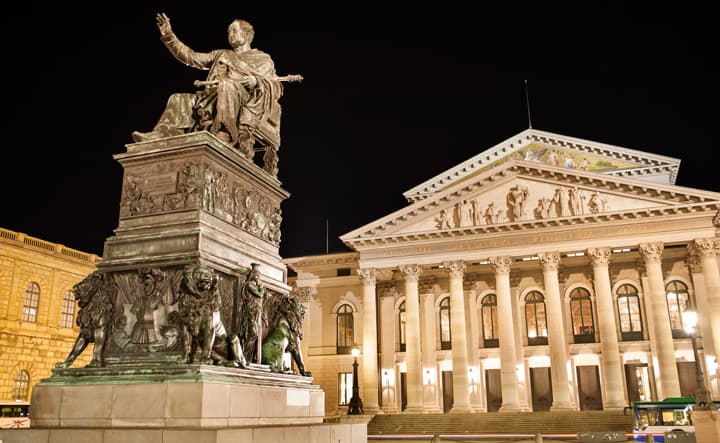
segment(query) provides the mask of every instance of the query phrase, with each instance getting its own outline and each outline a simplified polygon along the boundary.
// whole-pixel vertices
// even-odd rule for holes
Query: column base
[[[503,404],[499,409],[498,412],[521,412],[522,408],[518,405],[507,405]]]
[[[407,414],[415,414],[424,413],[426,412],[423,406],[407,406],[405,410],[401,412]]]
[[[616,401],[614,402],[608,402],[604,404],[603,405],[603,410],[613,411],[618,410],[623,410],[628,404],[623,401],[623,402]]]
[[[466,413],[473,412],[473,409],[468,405],[460,405],[456,406],[453,406],[449,412],[450,413]]]
[[[577,408],[575,404],[568,402],[557,402],[559,403],[555,403],[550,407],[550,411],[572,411],[577,410]]]

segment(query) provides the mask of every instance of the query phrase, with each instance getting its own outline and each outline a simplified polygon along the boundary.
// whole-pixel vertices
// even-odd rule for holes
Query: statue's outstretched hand
[[[162,37],[169,34],[173,31],[172,30],[169,17],[164,13],[156,13],[156,22]]]

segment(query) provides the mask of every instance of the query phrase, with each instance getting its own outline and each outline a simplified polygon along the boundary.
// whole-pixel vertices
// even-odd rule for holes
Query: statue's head
[[[205,267],[198,267],[193,271],[195,281],[198,289],[203,290],[208,290],[212,288],[215,284],[216,277],[214,273],[211,268]]]
[[[254,30],[251,24],[245,20],[237,19],[228,26],[228,39],[230,44],[233,48],[247,44],[249,45],[252,41],[254,37]]]

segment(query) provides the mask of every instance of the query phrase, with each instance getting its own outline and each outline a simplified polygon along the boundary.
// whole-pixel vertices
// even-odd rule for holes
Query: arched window
[[[683,327],[682,313],[692,308],[692,303],[689,296],[688,287],[681,281],[673,280],[666,285],[666,295],[669,315],[672,331],[673,338],[688,337],[687,333]]]
[[[623,284],[617,289],[616,296],[617,294],[618,311],[622,340],[626,341],[633,340],[642,340],[643,338],[640,305],[638,293],[636,288],[629,284]]]
[[[69,289],[65,294],[63,300],[61,312],[60,325],[62,327],[69,328],[73,327],[74,314],[75,308],[75,298],[73,292]]]
[[[439,309],[440,340],[441,348],[442,350],[452,349],[451,340],[451,328],[450,323],[451,319],[450,314],[450,300],[448,296],[440,302]]]
[[[400,352],[406,352],[406,314],[405,303],[404,301],[400,304],[399,309],[398,319],[399,323],[399,336]]]
[[[525,298],[525,316],[527,329],[528,345],[547,345],[547,324],[544,297],[539,291],[530,291]]]
[[[29,383],[30,378],[29,373],[25,370],[19,370],[15,375],[13,381],[13,396],[15,400],[22,401],[28,401]]]
[[[40,289],[39,285],[35,282],[30,282],[26,289],[24,302],[22,316],[22,321],[33,322],[37,322],[37,312],[39,303]]]
[[[497,298],[495,294],[488,294],[481,299],[482,315],[483,346],[487,348],[495,347],[499,347],[497,311]]]
[[[592,304],[589,292],[583,288],[574,288],[570,295],[570,306],[573,334],[575,343],[589,343],[594,342],[594,328],[592,312]]]
[[[337,354],[350,354],[355,343],[354,340],[354,323],[353,310],[351,306],[347,304],[342,304],[337,311]]]

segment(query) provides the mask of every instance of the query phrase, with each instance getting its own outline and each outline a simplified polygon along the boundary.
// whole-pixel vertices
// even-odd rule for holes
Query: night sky
[[[101,256],[104,242],[117,226],[123,171],[112,155],[124,152],[134,130],[151,131],[172,92],[194,92],[193,81],[206,75],[175,60],[160,41],[154,13],[167,12],[177,36],[197,52],[227,47],[227,26],[235,17],[247,20],[255,27],[254,47],[270,53],[279,75],[301,74],[305,81],[285,85],[278,179],[291,195],[282,205],[283,217],[280,254],[284,258],[348,250],[337,237],[407,205],[401,193],[529,127],[524,83],[527,79],[531,121],[535,129],[682,159],[677,185],[719,192],[717,120],[717,26],[711,13],[684,3],[662,11],[656,2],[652,7],[604,6],[594,1],[587,9],[549,8],[541,1],[533,8],[509,4],[502,12],[475,1],[473,8],[386,6],[393,3],[337,2],[332,7],[287,6],[280,2],[217,2],[186,2],[144,2],[141,7],[100,4],[96,7],[18,5],[27,11],[5,12],[3,31],[4,120],[1,185],[3,200],[0,226]]]

